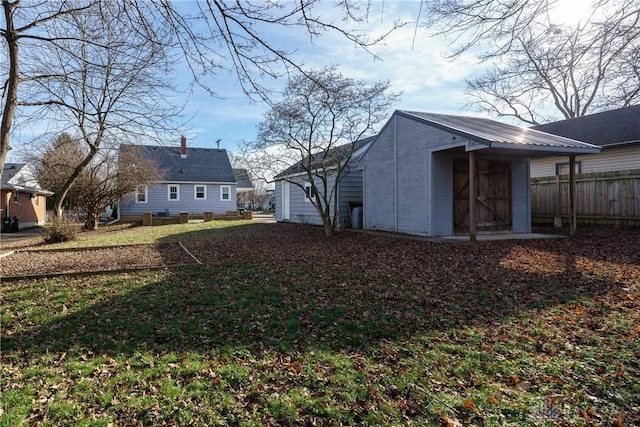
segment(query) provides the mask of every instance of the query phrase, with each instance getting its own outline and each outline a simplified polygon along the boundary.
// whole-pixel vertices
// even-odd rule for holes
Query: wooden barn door
[[[511,169],[509,162],[480,159],[476,161],[476,180],[477,184],[476,211],[477,232],[489,232],[510,231],[512,222]],[[455,159],[453,167],[454,215],[454,230],[456,234],[465,234],[469,232],[469,163],[467,159]]]

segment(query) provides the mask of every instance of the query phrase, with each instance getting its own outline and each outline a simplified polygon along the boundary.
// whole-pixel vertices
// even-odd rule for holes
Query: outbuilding
[[[532,158],[551,156],[565,156],[569,162],[575,162],[575,156],[597,153],[601,150],[594,145],[528,128],[510,125],[485,118],[396,110],[369,147],[360,164],[363,172],[363,225],[365,229],[382,230],[427,236],[448,236],[468,233],[473,241],[476,233],[491,232],[529,233],[531,229],[530,163]]]

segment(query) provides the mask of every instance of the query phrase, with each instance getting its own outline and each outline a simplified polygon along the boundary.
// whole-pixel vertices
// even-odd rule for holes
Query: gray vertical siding
[[[350,171],[339,183],[338,197],[339,203],[338,207],[339,211],[339,224],[344,227],[352,227],[349,211],[349,203],[363,204],[363,170],[357,170],[355,171]]]
[[[429,130],[424,126],[415,126],[416,122],[399,116],[396,131],[396,154],[397,164],[396,169],[397,195],[397,225],[396,230],[400,232],[422,235],[430,235],[431,211],[431,204],[430,173],[428,167],[428,161],[430,154],[428,150],[430,136],[425,134],[425,130]]]
[[[395,230],[395,205],[396,201],[394,141],[393,123],[389,123],[382,131],[367,152],[363,160],[364,172],[364,213],[363,224],[365,229]]]
[[[290,222],[306,224],[322,225],[322,220],[316,209],[311,202],[305,200],[305,192],[297,183],[303,185],[308,181],[305,175],[299,177],[291,178],[290,191]],[[278,200],[276,207],[276,220],[282,221],[282,202],[281,198],[282,192],[282,181],[276,181],[276,200]],[[328,180],[328,185],[330,189],[333,184],[334,179],[330,176]],[[318,191],[322,192],[322,187],[318,187]],[[333,199],[331,207],[335,201]]]
[[[371,146],[363,161],[365,174],[364,203],[364,227],[368,229],[376,229],[420,235],[428,235],[446,233],[447,228],[446,221],[433,223],[432,215],[440,215],[447,210],[452,211],[452,202],[446,206],[442,202],[447,203],[447,197],[452,200],[451,193],[451,185],[445,188],[436,187],[440,183],[431,180],[451,175],[452,171],[440,167],[435,176],[431,170],[430,148],[455,142],[450,134],[417,121],[400,116],[394,116]],[[439,204],[435,211],[432,202],[432,190],[438,198]],[[452,215],[448,216],[452,224]]]
[[[453,163],[451,154],[446,153],[433,153],[431,160],[431,166],[432,184],[431,188],[433,196],[433,202],[431,207],[432,219],[431,235],[436,236],[450,236],[454,234],[453,219]]]
[[[227,202],[220,200],[220,184],[197,184],[207,186],[207,200],[194,200],[194,183],[172,183],[180,186],[179,195],[180,199],[178,201],[168,200],[168,193],[167,184],[150,185],[148,189],[147,203],[135,203],[135,194],[131,194],[120,200],[120,214],[124,216],[135,215],[141,215],[146,212],[151,212],[154,214],[167,211],[172,215],[176,215],[182,212],[188,212],[194,214],[201,214],[206,211],[216,214],[222,214],[232,210],[236,210],[237,206],[236,184],[230,184],[231,189],[230,198]]]
[[[512,232],[517,233],[527,233],[531,232],[531,198],[530,173],[530,164],[529,159],[512,160]]]

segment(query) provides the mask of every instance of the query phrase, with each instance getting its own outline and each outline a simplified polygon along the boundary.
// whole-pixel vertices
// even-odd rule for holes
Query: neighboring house
[[[155,161],[164,176],[164,181],[138,187],[135,192],[120,200],[120,219],[125,220],[138,220],[144,212],[150,212],[156,215],[176,215],[183,211],[192,214],[201,214],[208,212],[223,214],[237,209],[237,183],[226,150],[209,148],[186,148],[186,138],[182,137],[180,147],[143,146],[135,145],[121,145],[120,150],[141,150],[144,156]]]
[[[247,209],[254,209],[251,202],[251,193],[254,189],[254,187],[247,170],[245,169],[235,168],[233,171],[237,184],[236,190],[237,194],[237,207],[241,207]]]
[[[52,195],[52,192],[42,189],[38,182],[32,169],[28,164],[22,163],[6,163],[2,174],[1,187],[0,209],[2,210],[1,218],[11,218],[16,217],[19,221],[19,228],[31,227],[44,224],[46,220],[46,197]]]
[[[312,190],[307,175],[302,166],[302,162],[298,162],[280,173],[275,178],[275,216],[277,221],[284,222],[304,223],[321,225],[323,221],[311,201],[315,196]],[[350,158],[347,168],[343,170],[343,175],[338,184],[336,197],[331,200],[331,213],[337,199],[338,207],[338,224],[344,227],[351,227],[351,207],[362,206],[362,171],[356,168],[368,145],[376,137],[370,137],[358,141],[353,144],[346,144],[331,149],[326,153],[317,153],[312,156],[319,159],[325,155],[330,162],[324,166],[330,170],[333,164],[336,171],[338,165]],[[327,185],[329,189],[333,187],[338,173],[329,173]],[[324,190],[322,188],[318,188],[319,193]],[[316,178],[316,186],[320,180]]]
[[[574,140],[483,118],[404,111],[395,111],[375,140],[370,145],[359,166],[363,171],[364,202],[363,211],[363,228],[430,236],[450,236],[456,234],[467,234],[474,225],[479,232],[503,232],[526,233],[531,231],[530,158],[550,156],[565,156],[567,162],[570,155],[580,155],[600,152],[598,147]],[[476,188],[475,197],[470,197],[469,187]],[[472,167],[476,173],[469,173]]]
[[[274,211],[275,213],[276,207],[276,202],[275,189],[273,190],[267,190],[266,194],[262,195],[260,206],[262,210]]]
[[[640,105],[627,107],[532,127],[533,129],[593,144],[601,147],[601,152],[595,155],[581,156],[576,156],[576,173],[583,173],[602,172],[640,169]],[[531,163],[531,177],[537,177],[569,174],[568,160],[564,157],[555,156],[539,159],[533,159]]]
[[[538,130],[590,143],[601,147],[601,153],[585,156],[576,156],[575,168],[577,185],[575,192],[576,222],[583,225],[595,225],[633,227],[640,227],[640,105],[636,105],[533,127]],[[532,190],[532,217],[534,224],[562,226],[569,220],[568,194],[568,181],[569,165],[566,158],[558,157],[539,158],[531,161]]]

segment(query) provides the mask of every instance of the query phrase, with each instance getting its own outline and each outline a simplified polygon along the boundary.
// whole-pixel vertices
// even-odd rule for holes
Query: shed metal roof
[[[399,115],[424,122],[428,124],[467,139],[475,143],[467,146],[467,150],[486,149],[511,151],[515,150],[527,155],[533,156],[556,155],[561,153],[570,154],[584,154],[597,153],[601,150],[594,145],[561,136],[551,134],[533,129],[516,126],[481,117],[462,116],[410,111],[396,111]]]
[[[156,162],[158,166],[164,173],[164,182],[232,183],[236,183],[236,179],[227,154],[226,149],[196,148],[187,147],[187,156],[182,159],[180,147],[170,147],[146,145],[130,145],[124,144],[120,146],[120,150],[140,150],[141,154]]]

